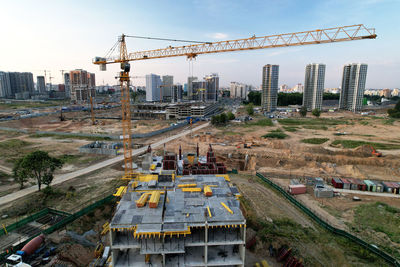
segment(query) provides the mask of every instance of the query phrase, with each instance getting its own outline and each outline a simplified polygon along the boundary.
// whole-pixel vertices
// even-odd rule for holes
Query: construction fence
[[[56,210],[49,208],[44,209],[21,220],[15,223],[1,229],[0,236],[6,234],[35,220],[51,212],[65,216],[63,219],[46,229],[45,229],[40,233],[46,234],[50,234],[64,227],[68,224],[85,215],[99,207],[114,200],[116,198],[112,195],[109,195],[104,198],[97,201],[91,204],[72,214],[61,211]],[[38,234],[33,236],[21,243],[11,248],[7,251],[1,254],[0,255],[0,263],[4,261],[8,255],[20,249],[27,243],[34,238],[40,234]]]
[[[317,223],[324,228],[329,231],[335,234],[342,236],[359,245],[371,252],[382,258],[389,263],[396,267],[400,267],[400,262],[396,259],[385,252],[357,237],[343,230],[334,227],[318,216],[312,211],[297,200],[291,195],[289,193],[266,177],[259,173],[256,173],[256,176],[279,192],[287,199]]]

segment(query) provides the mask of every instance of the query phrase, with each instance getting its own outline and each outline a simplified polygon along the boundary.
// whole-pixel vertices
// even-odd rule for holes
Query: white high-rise
[[[263,67],[262,82],[262,93],[261,104],[264,112],[271,112],[277,109],[277,105],[278,84],[279,72],[279,65],[274,65],[268,64]]]
[[[362,110],[362,104],[364,93],[366,80],[367,70],[367,64],[357,63],[352,64],[348,64],[343,67],[343,72],[341,92],[340,95],[339,108],[349,110],[354,112]]]
[[[247,97],[249,89],[250,86],[248,85],[236,82],[231,82],[230,87],[230,97],[233,98],[247,99]]]
[[[149,74],[147,75],[146,76],[146,101],[150,102],[159,101],[161,100],[161,96],[160,85],[162,84],[160,76],[155,74]]]
[[[325,64],[318,64],[314,63],[306,65],[305,79],[303,97],[303,105],[310,111],[314,109],[322,110],[322,100],[324,89],[325,71],[326,67]]]

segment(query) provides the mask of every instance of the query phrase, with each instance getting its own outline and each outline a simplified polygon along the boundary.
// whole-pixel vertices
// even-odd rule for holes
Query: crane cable
[[[194,43],[198,43],[211,44],[211,42],[197,41],[189,40],[171,39],[167,38],[151,37],[142,36],[126,35],[126,37],[141,39],[146,39],[155,40],[166,41],[183,42]]]

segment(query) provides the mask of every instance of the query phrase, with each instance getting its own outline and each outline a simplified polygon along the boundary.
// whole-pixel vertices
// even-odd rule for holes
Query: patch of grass
[[[65,164],[72,164],[77,162],[81,157],[81,155],[75,155],[67,154],[63,154],[59,159]]]
[[[399,144],[387,143],[381,143],[371,142],[356,140],[336,140],[332,142],[333,147],[334,146],[342,144],[341,145],[345,148],[355,148],[364,145],[370,145],[374,147],[376,149],[390,150],[395,149],[400,149],[400,145]]]
[[[35,143],[33,143],[18,139],[10,139],[0,143],[0,152],[1,156],[5,159],[5,162],[12,164],[13,164],[16,159],[31,151],[33,149],[29,147]]]
[[[269,127],[273,126],[273,123],[271,119],[265,118],[263,118],[256,121],[249,121],[238,125],[244,127],[263,126],[269,126]]]
[[[320,130],[328,130],[328,127],[324,125],[306,125],[302,127],[305,129]]]
[[[376,202],[376,203],[360,205],[355,210],[354,222],[352,226],[355,229],[360,232],[368,231],[369,232],[372,230],[376,232],[380,232],[386,234],[392,242],[400,243],[400,227],[395,227],[400,225],[400,209],[390,206],[385,203],[380,202]],[[395,256],[399,257],[400,253],[398,250]],[[389,252],[389,253],[393,253],[393,251]]]
[[[277,129],[275,130],[273,130],[269,132],[269,133],[262,136],[264,138],[271,138],[280,139],[284,139],[289,136],[282,131],[283,130]]]
[[[287,125],[291,126],[298,125],[296,126],[305,125],[332,125],[351,124],[355,124],[352,122],[350,122],[346,120],[330,119],[322,118],[295,118],[297,119],[290,118],[287,118],[283,119],[279,119],[279,123],[283,125]]]
[[[370,124],[369,123],[368,121],[360,121],[360,124],[365,126],[366,125]]]
[[[5,140],[7,141],[0,142],[0,149],[14,149],[29,146],[33,144],[34,143],[32,143],[18,139],[11,139],[9,140]]]
[[[298,129],[298,127],[294,126],[283,126],[284,129],[289,132],[296,132]]]
[[[229,135],[227,136],[235,135],[239,135],[242,133],[230,131],[224,131],[223,130],[222,135]]]
[[[74,134],[59,135],[55,134],[47,133],[43,133],[45,134],[34,134],[29,136],[29,137],[34,138],[51,137],[57,139],[76,139],[93,141],[97,141],[101,140],[108,141],[112,139],[108,137],[87,137],[81,136]]]
[[[383,124],[388,125],[393,125],[395,121],[395,119],[386,119],[388,120],[384,120],[383,123]]]
[[[301,142],[309,144],[322,144],[328,141],[330,139],[328,138],[310,138],[306,139],[302,139]]]

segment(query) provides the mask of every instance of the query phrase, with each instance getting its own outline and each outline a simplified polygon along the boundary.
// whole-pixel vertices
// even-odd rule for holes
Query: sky
[[[161,0],[116,0],[112,1],[94,0],[81,1],[75,0],[20,0],[16,1],[0,0],[1,11],[0,22],[0,71],[24,71],[33,72],[34,76],[43,75],[43,70],[50,70],[53,83],[62,83],[61,70],[84,69],[95,73],[97,85],[116,83],[115,77],[119,70],[118,64],[108,65],[107,72],[100,72],[98,66],[92,64],[92,59],[97,56],[104,56],[115,43],[121,34],[204,41],[217,41],[318,29],[357,24],[363,24],[370,28],[376,28],[377,39],[325,44],[205,55],[200,55],[192,64],[184,57],[139,61],[131,63],[131,76],[141,77],[150,73],[161,75],[173,75],[175,83],[185,83],[189,74],[201,78],[210,73],[218,73],[220,77],[220,86],[227,86],[233,81],[259,86],[262,78],[262,67],[266,64],[276,64],[280,65],[279,83],[291,86],[304,82],[305,66],[310,63],[326,63],[325,88],[340,87],[343,64],[351,63],[368,63],[368,70],[366,88],[400,88],[400,55],[399,51],[400,37],[399,31],[400,25],[400,0],[217,0],[177,0],[173,1]],[[131,52],[176,46],[181,43],[128,38],[127,49]],[[141,78],[134,78],[133,84],[142,85],[146,82]]]

